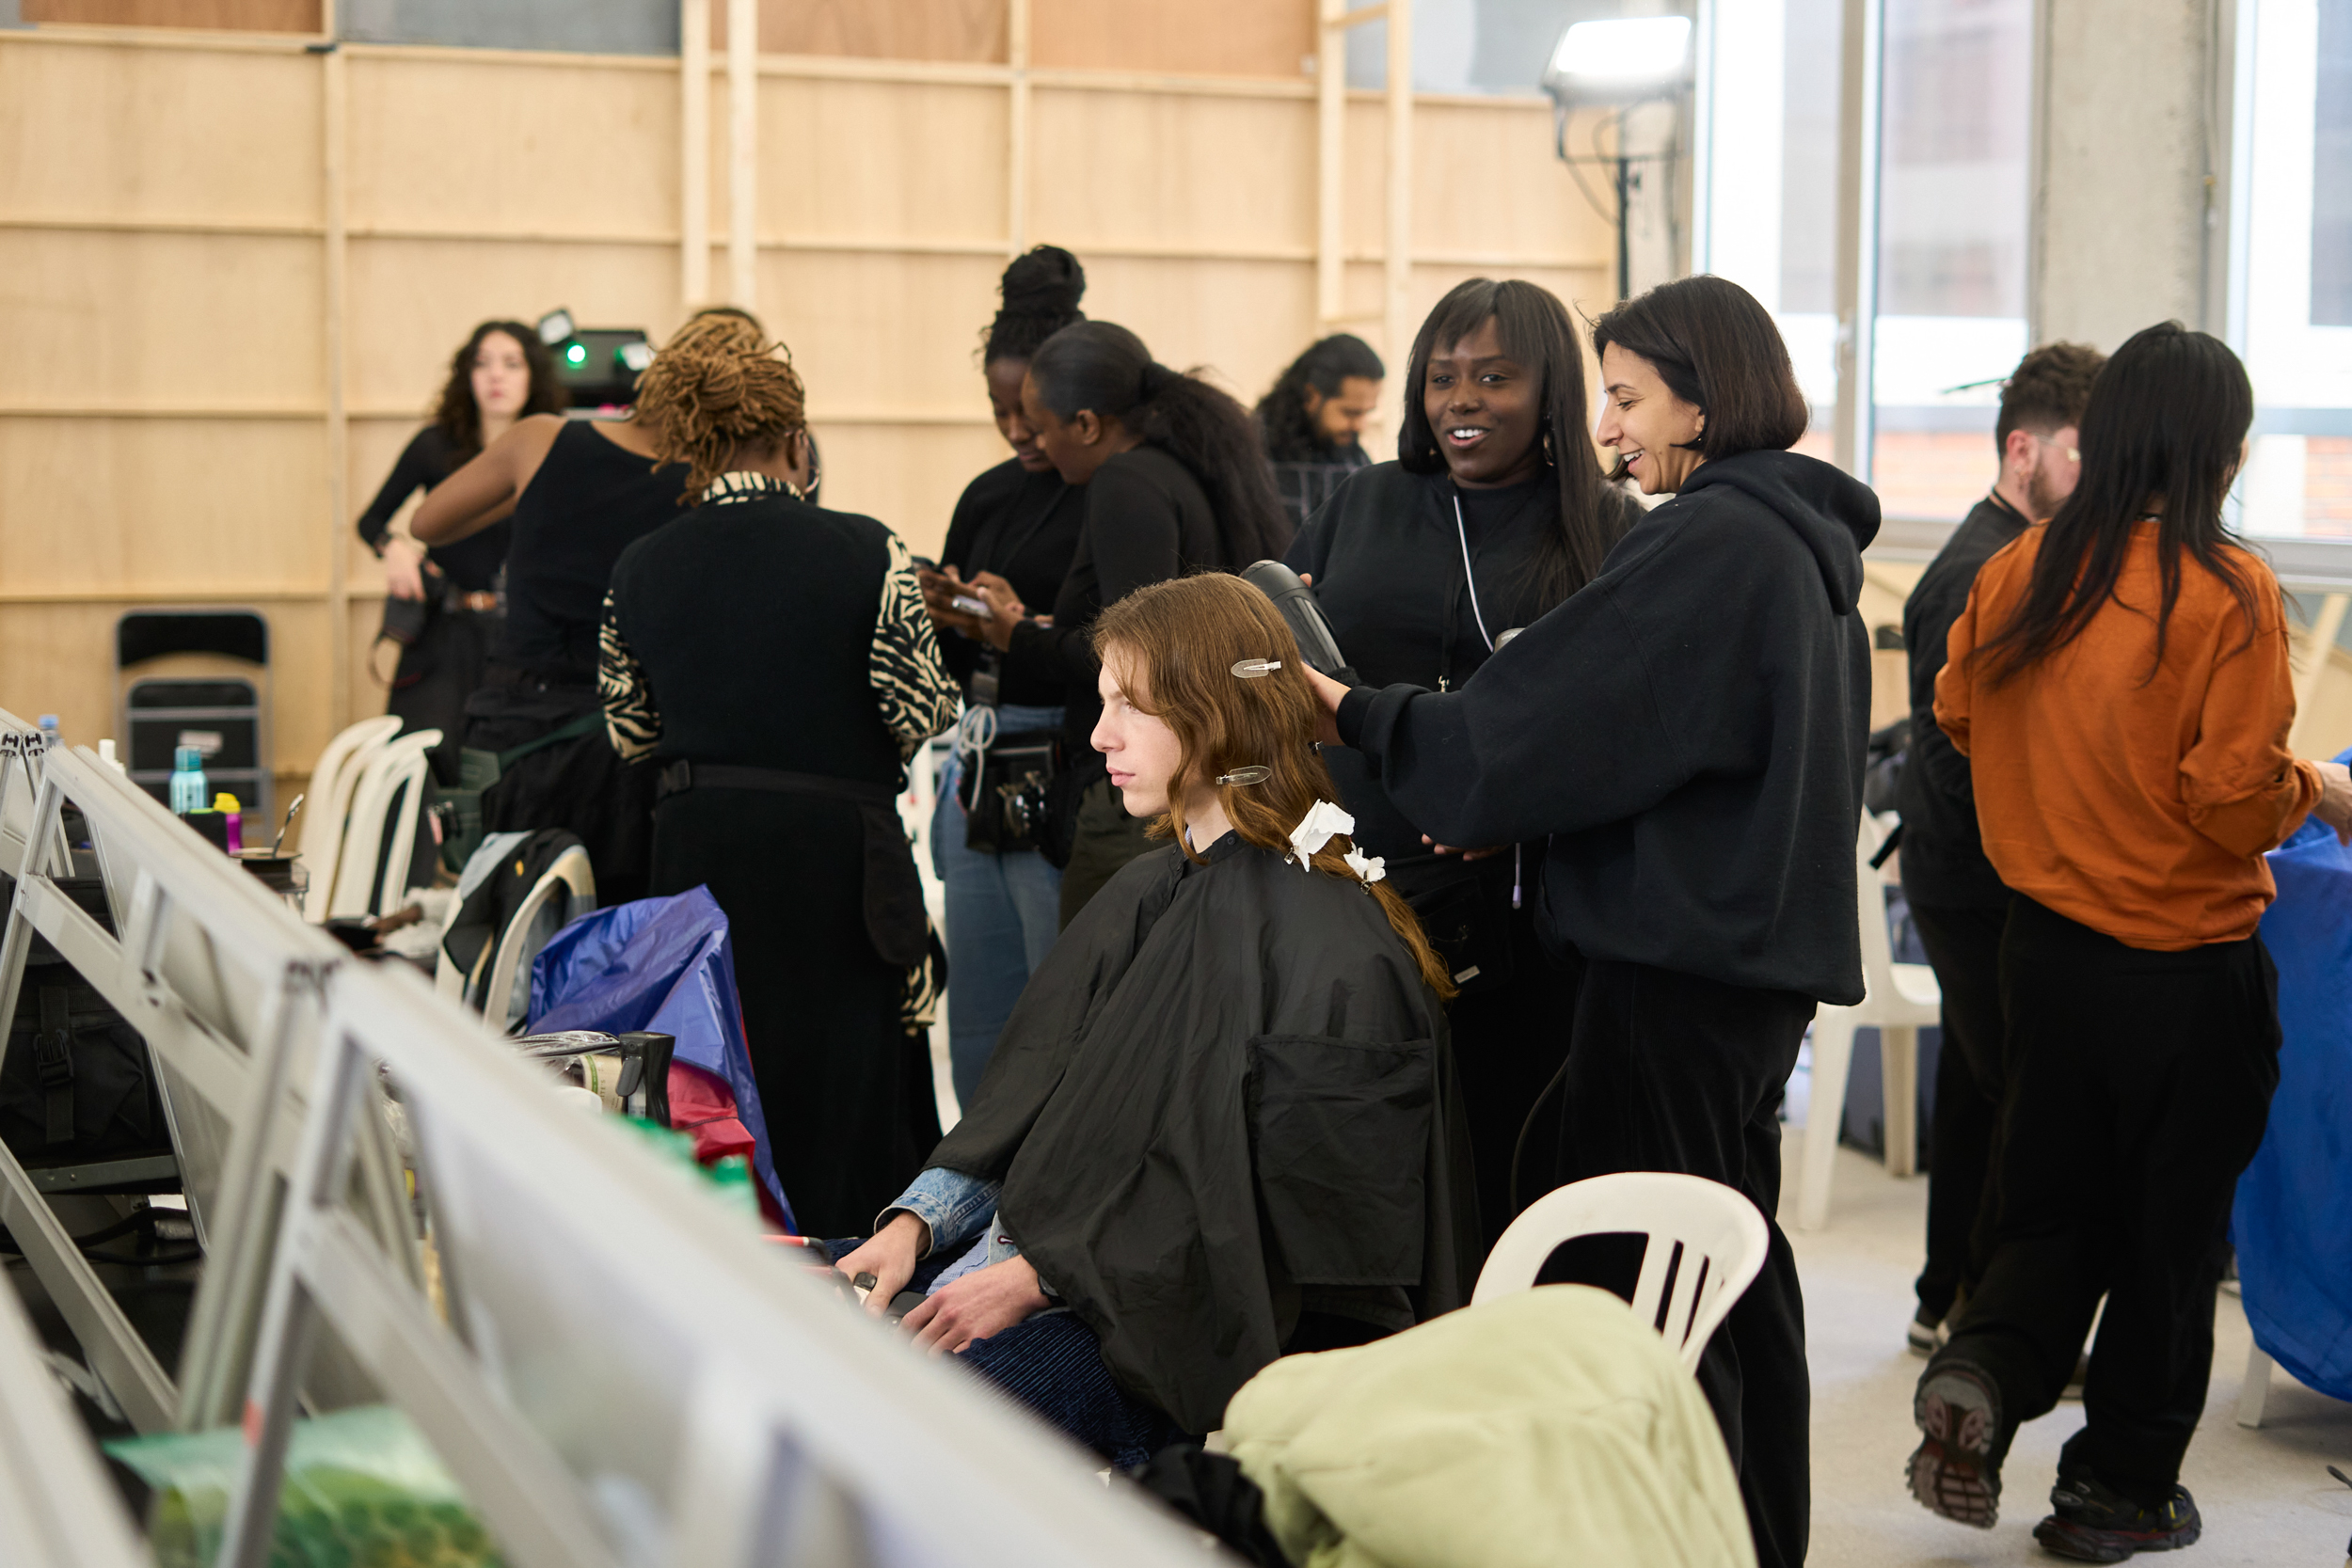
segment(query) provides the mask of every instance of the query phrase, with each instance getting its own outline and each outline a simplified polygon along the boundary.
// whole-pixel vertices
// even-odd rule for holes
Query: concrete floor
[[[2080,1403],[2068,1403],[2021,1432],[2006,1467],[2003,1519],[1992,1531],[1975,1531],[1931,1515],[1913,1501],[1901,1481],[1902,1464],[1917,1439],[1910,1418],[1912,1390],[1923,1363],[1903,1345],[1924,1231],[1926,1180],[1896,1180],[1862,1153],[1839,1150],[1830,1228],[1814,1234],[1791,1230],[1806,1299],[1814,1382],[1812,1568],[1931,1568],[2055,1562],[2031,1541],[2031,1528],[2043,1514],[2059,1446],[2083,1421]],[[2273,1568],[2338,1568],[2352,1532],[2352,1492],[2327,1475],[2328,1463],[2352,1473],[2352,1407],[2300,1386],[2275,1370],[2265,1426],[2248,1431],[2233,1420],[2250,1338],[2238,1301],[2225,1292],[2218,1310],[2214,1374],[2206,1409],[2183,1475],[2206,1522],[2203,1539],[2184,1557],[2150,1559],[2188,1568],[2241,1564]],[[1790,1128],[1784,1153],[1786,1169],[1798,1169],[1804,1132]],[[1781,1219],[1793,1225],[1793,1182]]]

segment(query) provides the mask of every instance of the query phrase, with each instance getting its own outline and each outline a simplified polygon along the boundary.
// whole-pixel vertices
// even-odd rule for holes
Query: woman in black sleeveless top
[[[391,642],[398,661],[388,676],[388,713],[402,720],[405,733],[438,728],[444,736],[438,751],[452,768],[463,737],[466,701],[480,683],[499,632],[499,582],[511,529],[502,519],[454,544],[422,551],[414,540],[389,531],[394,516],[418,490],[431,491],[523,418],[562,410],[566,397],[548,350],[535,332],[516,322],[493,320],[479,325],[453,357],[432,421],[412,438],[356,526],[361,538],[384,562],[388,604],[376,653]]]
[[[610,906],[646,895],[653,784],[649,770],[626,764],[604,740],[595,683],[601,607],[613,564],[628,546],[679,515],[685,470],[660,461],[647,428],[635,419],[592,421],[541,416],[521,421],[428,497],[411,526],[421,541],[437,548],[483,531],[512,502],[505,623],[483,685],[468,702],[465,748],[499,755],[499,779],[481,798],[485,832],[563,828],[579,834],[592,859],[599,902]]]
[[[599,677],[612,747],[660,775],[652,841],[652,892],[664,895],[706,886],[728,918],[748,1043],[779,1180],[803,1234],[859,1234],[920,1165],[940,1134],[926,1034],[908,1028],[905,1005],[930,950],[921,886],[896,804],[909,756],[954,720],[959,693],[945,669],[904,545],[874,519],[822,510],[803,499],[809,452],[800,379],[754,328],[737,318],[707,318],[682,330],[644,374],[640,404],[670,453],[689,462],[694,508],[625,551],[612,575]]]

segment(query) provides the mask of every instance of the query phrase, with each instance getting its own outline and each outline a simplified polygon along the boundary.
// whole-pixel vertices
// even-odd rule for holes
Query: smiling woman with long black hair
[[[1398,459],[1351,475],[1294,542],[1287,563],[1310,578],[1341,648],[1365,682],[1451,689],[1471,679],[1510,629],[1528,626],[1589,580],[1640,509],[1608,484],[1586,433],[1590,411],[1581,350],[1565,307],[1535,283],[1475,279],[1458,285],[1433,309],[1411,348]],[[1485,1236],[1495,1239],[1515,1214],[1512,1175],[1524,1122],[1562,1063],[1567,1041],[1555,1025],[1575,992],[1578,958],[1548,956],[1534,930],[1534,883],[1543,846],[1505,846],[1440,856],[1390,800],[1362,752],[1333,749],[1327,759],[1366,847],[1378,854],[1444,954],[1462,993],[1448,1010],[1470,1126]],[[1533,1146],[1517,1201],[1532,1200],[1549,1183],[1549,1137]]]
[[[1809,414],[1772,318],[1737,284],[1701,276],[1660,286],[1595,324],[1606,404],[1597,435],[1647,495],[1673,495],[1619,539],[1591,581],[1509,642],[1460,690],[1355,687],[1312,677],[1335,720],[1323,737],[1353,746],[1406,818],[1447,844],[1491,845],[1547,838],[1538,925],[1585,956],[1564,1084],[1560,1180],[1637,1169],[1690,1173],[1738,1188],[1758,1207],[1771,1234],[1769,1259],[1706,1352],[1699,1377],[1724,1426],[1764,1568],[1803,1562],[1809,1526],[1809,1398],[1801,1295],[1791,1249],[1777,1227],[1781,1098],[1817,1004],[1862,1001],[1855,852],[1869,703],[1869,641],[1857,610],[1862,549],[1878,531],[1879,503],[1867,488],[1826,464],[1791,452]]]

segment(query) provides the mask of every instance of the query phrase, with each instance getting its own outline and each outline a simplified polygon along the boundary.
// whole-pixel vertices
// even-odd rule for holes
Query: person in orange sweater
[[[2236,1179],[2260,1144],[2277,1075],[2276,975],[2256,927],[2276,890],[2264,857],[2312,813],[2352,840],[2352,772],[2292,757],[2285,743],[2295,711],[2281,594],[2265,564],[2226,534],[2220,508],[2242,458],[2253,398],[2244,367],[2219,340],[2167,323],[2131,338],[2098,374],[2080,423],[2081,481],[2071,498],[1987,562],[1949,636],[1934,716],[1970,763],[1985,852],[2014,896],[1999,957],[2012,1081],[1997,1177],[1998,1218],[1984,1277],[1920,1380],[1914,1411],[1923,1436],[1907,1473],[1915,1498],[1943,1516],[1988,1528],[1996,1517],[2001,1465],[2018,1424],[2054,1407],[2104,1295],[2107,1298],[2084,1391],[2088,1424],[2066,1444],[2038,1541],[2058,1556],[2101,1562],[2195,1542],[2202,1526],[2179,1469],[2206,1397],[2224,1231]]]

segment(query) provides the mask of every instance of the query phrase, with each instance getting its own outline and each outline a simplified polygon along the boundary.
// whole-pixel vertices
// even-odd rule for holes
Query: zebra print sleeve
[[[887,535],[890,559],[883,581],[869,660],[869,678],[885,724],[898,741],[902,761],[910,759],[927,738],[946,729],[957,720],[961,691],[945,668],[930,619],[924,608],[912,560],[902,541],[894,533]]]
[[[625,761],[635,761],[652,752],[660,739],[661,722],[645,673],[619,626],[612,595],[607,593],[599,636],[598,690],[610,742]]]

